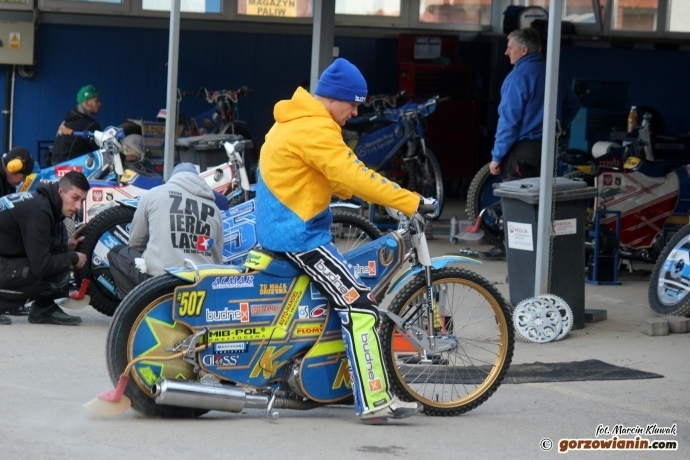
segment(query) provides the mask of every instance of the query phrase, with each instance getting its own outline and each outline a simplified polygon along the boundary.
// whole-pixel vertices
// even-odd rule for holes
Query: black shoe
[[[480,252],[478,253],[480,259],[489,260],[504,260],[506,257],[506,251],[502,248],[497,246],[492,248],[488,251]]]
[[[0,315],[0,325],[11,325],[12,323],[12,319],[3,315]]]
[[[79,325],[82,321],[80,317],[69,315],[65,313],[55,304],[53,304],[46,308],[39,308],[34,304],[31,308],[28,318],[29,323],[40,324],[73,325]]]

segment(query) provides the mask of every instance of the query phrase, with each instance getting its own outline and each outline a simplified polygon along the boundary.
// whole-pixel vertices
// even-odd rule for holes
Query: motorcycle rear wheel
[[[421,354],[399,334],[399,326],[389,320],[384,322],[382,330],[383,353],[392,391],[400,398],[406,401],[417,401],[423,404],[425,415],[442,416],[460,415],[477,407],[487,400],[500,385],[510,365],[514,349],[514,332],[512,318],[506,302],[500,293],[490,282],[479,275],[467,270],[447,267],[432,273],[433,284],[440,297],[436,299],[447,334],[455,336],[459,343],[455,350],[445,351],[433,356]],[[389,310],[420,328],[428,330],[427,314],[423,304],[426,300],[426,287],[425,276],[421,272],[394,297]]]
[[[439,204],[439,215],[435,219],[439,218],[443,210],[444,204],[444,187],[441,169],[435,154],[427,147],[425,156],[421,148],[418,149],[417,154],[418,161],[410,161],[407,165],[407,171],[403,187],[417,192],[424,197],[435,198]],[[411,174],[414,174],[414,179],[410,178]]]
[[[173,354],[167,350],[193,333],[190,329],[172,318],[174,289],[187,283],[169,274],[165,274],[148,280],[138,286],[123,299],[111,323],[108,333],[106,349],[107,365],[111,380],[115,386],[128,364],[135,358],[148,355],[152,356],[165,356]],[[200,416],[209,411],[199,409],[162,405],[157,405],[151,394],[151,387],[159,377],[196,380],[192,365],[180,359],[167,361],[145,360],[134,366],[124,394],[131,399],[133,409],[148,416],[167,418],[192,418]]]
[[[107,234],[119,244],[127,244],[129,237],[129,226],[133,219],[135,209],[123,206],[115,206],[100,213],[87,224],[81,235],[85,237],[76,250],[86,255],[88,261],[77,273],[81,280],[88,279],[90,283],[87,292],[91,299],[91,307],[107,316],[112,316],[121,301],[116,293],[110,290],[108,284],[114,288],[115,284],[106,261],[101,260],[101,257],[94,257],[94,252],[101,239]],[[108,251],[100,256],[106,257],[110,246],[103,245]]]
[[[333,213],[333,222],[331,226],[331,233],[333,237],[333,243],[339,250],[343,254],[364,244],[382,237],[383,233],[369,220],[364,217],[354,213],[341,211],[337,211]]]
[[[485,164],[476,174],[472,180],[468,189],[467,202],[466,210],[469,221],[474,223],[483,209],[488,208],[483,217],[481,228],[484,232],[483,241],[488,244],[498,244],[502,238],[500,238],[502,231],[500,225],[500,220],[502,216],[502,210],[500,202],[500,198],[494,196],[493,191],[493,185],[502,181],[500,176],[495,176],[490,173],[489,164]]]
[[[667,243],[657,260],[651,275],[648,290],[648,299],[651,308],[655,316],[682,316],[690,313],[690,279],[682,273],[690,271],[690,225],[685,225]]]

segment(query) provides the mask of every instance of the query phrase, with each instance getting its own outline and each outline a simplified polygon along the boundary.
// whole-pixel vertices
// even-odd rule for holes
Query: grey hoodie
[[[215,204],[212,190],[199,175],[189,172],[178,172],[172,176],[166,184],[154,188],[145,194],[140,201],[132,222],[130,235],[129,246],[142,253],[146,263],[146,272],[153,276],[162,275],[166,267],[183,267],[185,257],[197,264],[222,263],[223,241],[223,226],[221,213]]]

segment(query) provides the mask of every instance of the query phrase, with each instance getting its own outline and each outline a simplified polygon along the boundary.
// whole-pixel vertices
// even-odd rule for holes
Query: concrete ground
[[[78,328],[29,324],[25,317],[13,317],[14,325],[0,327],[0,459],[103,459],[148,458],[182,459],[197,456],[220,458],[276,458],[297,459],[336,458],[449,458],[499,459],[557,458],[560,439],[594,439],[597,426],[677,426],[676,435],[640,436],[652,440],[674,440],[678,450],[659,453],[660,458],[688,458],[690,450],[690,352],[690,333],[651,337],[640,332],[642,321],[653,316],[647,302],[648,275],[639,272],[622,275],[621,286],[585,285],[587,309],[606,309],[608,319],[573,332],[563,341],[540,345],[517,340],[513,363],[580,361],[590,359],[663,375],[658,379],[516,384],[503,384],[487,402],[465,415],[450,418],[420,416],[380,427],[364,426],[357,421],[351,407],[337,406],[303,412],[283,410],[278,421],[270,421],[261,410],[248,410],[241,414],[213,412],[197,420],[163,420],[146,418],[131,410],[112,419],[92,415],[81,406],[111,386],[105,363],[105,341],[110,319],[89,308],[81,311],[83,322]],[[448,220],[452,214],[463,217],[464,202],[451,202],[434,228],[435,239],[430,241],[432,256],[457,253],[465,244],[450,244],[447,238]],[[506,262],[487,262],[480,266],[465,266],[488,278],[508,298]],[[653,458],[654,452],[630,450],[592,453],[570,452],[566,455],[578,458]],[[651,266],[635,264],[636,270],[651,270]]]

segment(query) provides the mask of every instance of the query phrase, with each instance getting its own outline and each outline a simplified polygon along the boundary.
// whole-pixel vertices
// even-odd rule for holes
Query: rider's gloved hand
[[[429,198],[421,197],[417,212],[424,216],[425,218],[429,219],[433,219],[439,216],[440,212],[440,206],[437,200],[433,198]]]

